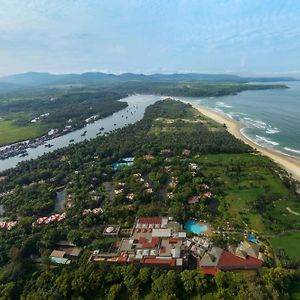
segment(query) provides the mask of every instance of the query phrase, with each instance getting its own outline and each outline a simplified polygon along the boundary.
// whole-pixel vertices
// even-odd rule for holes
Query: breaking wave
[[[264,122],[259,120],[255,120],[248,117],[242,119],[247,126],[255,128],[262,130],[264,130],[266,134],[275,134],[280,132],[280,130],[276,127],[274,127]]]
[[[216,104],[217,106],[225,108],[231,108],[232,106],[226,104],[226,103],[219,101],[217,101]]]
[[[300,154],[300,150],[295,149],[287,147],[284,147],[284,150],[295,153]]]
[[[281,145],[277,142],[273,141],[261,136],[257,135],[256,136],[257,138],[262,141],[272,145],[275,146]]]

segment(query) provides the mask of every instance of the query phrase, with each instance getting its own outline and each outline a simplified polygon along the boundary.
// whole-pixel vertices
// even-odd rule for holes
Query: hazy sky
[[[300,74],[300,0],[149,0],[0,0],[0,75],[31,71],[45,71],[57,73],[90,71],[119,72],[163,73],[172,72],[227,72],[243,74]]]

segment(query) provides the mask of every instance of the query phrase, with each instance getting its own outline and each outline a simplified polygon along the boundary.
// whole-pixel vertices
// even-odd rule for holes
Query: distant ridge
[[[208,74],[194,73],[154,74],[149,75],[129,73],[124,73],[119,75],[107,73],[95,72],[90,72],[79,74],[55,74],[39,72],[30,72],[2,77],[0,79],[0,90],[3,85],[10,89],[18,87],[39,87],[60,84],[95,84],[133,81],[146,82],[183,82],[196,81],[219,82],[248,82],[252,81],[265,82],[292,81],[296,79],[289,77],[244,77],[236,75],[224,74]]]

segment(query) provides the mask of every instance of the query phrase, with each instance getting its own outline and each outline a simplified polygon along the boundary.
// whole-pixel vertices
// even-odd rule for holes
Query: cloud
[[[289,0],[208,0],[168,0],[164,1],[114,0],[109,1],[89,0],[25,0],[0,0],[0,61],[2,73],[13,73],[18,71],[49,69],[59,72],[66,69],[70,72],[91,69],[104,69],[116,72],[120,70],[148,72],[152,70],[163,70],[174,71],[183,70],[216,72],[229,70],[233,72],[245,71],[266,72],[288,71],[300,69],[299,53],[300,47],[300,2]]]

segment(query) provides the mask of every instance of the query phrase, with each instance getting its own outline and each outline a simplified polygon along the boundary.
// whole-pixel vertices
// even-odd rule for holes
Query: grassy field
[[[3,145],[12,143],[36,137],[44,134],[48,130],[41,124],[34,124],[26,126],[17,126],[12,122],[14,121],[5,120],[1,119],[3,120],[0,120],[0,146]]]
[[[220,154],[218,155],[209,155],[199,156],[197,159],[202,171],[206,177],[216,178],[224,188],[224,195],[219,199],[220,203],[219,209],[226,215],[240,221],[256,231],[263,234],[294,228],[299,221],[300,217],[287,211],[287,207],[299,213],[300,209],[299,201],[292,191],[285,186],[279,177],[276,172],[277,166],[267,158],[262,156],[251,154]],[[262,194],[269,198],[264,201],[262,211],[255,207]]]
[[[300,232],[294,232],[292,233],[288,233],[288,234],[270,239],[271,243],[275,250],[276,249],[284,249],[287,254],[291,257],[296,257],[300,258]]]

